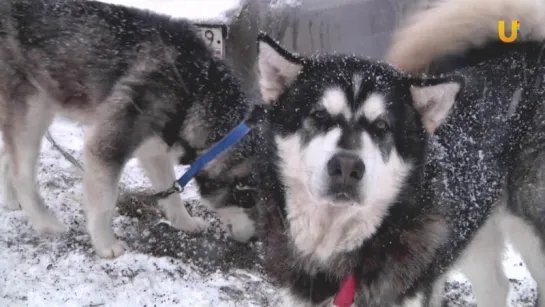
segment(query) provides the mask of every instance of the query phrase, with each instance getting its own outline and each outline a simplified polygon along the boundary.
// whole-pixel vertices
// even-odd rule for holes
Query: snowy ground
[[[89,238],[84,229],[81,177],[74,167],[61,156],[48,141],[44,140],[40,157],[38,180],[45,201],[70,229],[62,237],[48,238],[37,236],[27,224],[24,214],[20,211],[12,212],[0,207],[0,302],[0,306],[222,306],[273,306],[276,292],[261,273],[259,263],[259,244],[254,242],[248,245],[236,243],[226,238],[216,218],[198,206],[198,197],[192,184],[182,196],[191,202],[189,209],[195,214],[202,215],[213,221],[212,227],[204,235],[190,235],[174,230],[159,216],[154,207],[139,200],[138,194],[151,187],[135,160],[129,162],[122,177],[121,192],[122,196],[118,208],[119,213],[114,222],[116,232],[131,245],[132,250],[115,260],[102,260],[95,255],[89,244]],[[516,254],[508,251],[505,263],[505,267],[514,287],[511,296],[512,306],[533,306],[534,296],[534,283]],[[82,128],[58,119],[51,128],[51,133],[58,143],[81,161]],[[472,306],[473,302],[470,288],[461,274],[453,274],[449,287],[447,306]],[[177,173],[183,172],[183,167],[179,167]]]
[[[260,278],[255,242],[247,246],[226,239],[213,215],[207,217],[213,220],[213,227],[205,235],[188,235],[175,230],[163,221],[152,206],[144,207],[137,197],[126,197],[133,192],[151,187],[135,160],[127,165],[122,181],[123,200],[119,206],[120,215],[114,219],[116,233],[125,238],[132,247],[131,251],[115,260],[101,260],[93,253],[84,226],[81,177],[72,165],[63,158],[48,141],[44,139],[37,178],[45,201],[69,228],[69,232],[57,238],[39,238],[28,225],[22,211],[10,212],[0,208],[0,300],[0,306],[154,306],[266,306],[273,293],[271,288]],[[50,131],[58,143],[81,161],[82,128],[59,120],[52,127]],[[189,200],[195,200],[194,190],[191,185],[183,197]],[[207,215],[202,209],[189,206],[196,215]],[[184,168],[179,168],[176,172],[181,173]]]

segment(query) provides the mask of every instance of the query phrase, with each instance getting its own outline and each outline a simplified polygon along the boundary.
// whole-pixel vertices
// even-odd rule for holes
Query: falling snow
[[[192,212],[212,220],[212,226],[203,237],[187,235],[169,228],[168,223],[162,220],[144,221],[138,217],[119,214],[114,221],[116,233],[125,237],[134,249],[114,260],[101,260],[94,254],[85,231],[82,203],[82,189],[81,174],[45,139],[41,149],[38,177],[40,189],[46,203],[70,230],[60,237],[46,238],[37,236],[27,223],[22,211],[8,211],[0,202],[0,302],[0,306],[231,306],[272,306],[277,298],[278,289],[268,283],[259,266],[259,243],[253,243],[248,247],[236,244],[226,238],[216,218],[198,207],[198,196],[192,183],[183,194],[184,199],[193,200]],[[160,1],[140,0],[109,0],[108,2],[146,8],[162,13],[199,20],[225,20],[225,12],[236,7],[240,0],[164,0]],[[505,269],[512,286],[510,298],[511,306],[532,306],[535,298],[535,284],[518,255],[507,245],[504,262]],[[83,132],[81,127],[58,119],[51,128],[51,133],[58,143],[80,160],[82,155]],[[461,274],[454,272],[449,279],[449,306],[471,306],[474,302],[467,280]],[[130,160],[122,177],[121,194],[150,189],[150,185],[135,160]],[[184,167],[177,167],[177,174],[183,173]],[[484,158],[480,152],[477,157],[481,162]]]

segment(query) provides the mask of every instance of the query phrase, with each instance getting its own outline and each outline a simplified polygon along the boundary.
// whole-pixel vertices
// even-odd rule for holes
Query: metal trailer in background
[[[256,40],[259,30],[264,31],[280,42],[287,48],[302,54],[317,52],[324,52],[353,53],[380,59],[385,52],[390,40],[391,32],[418,0],[241,0],[240,5],[227,13],[227,21],[224,25],[224,37],[222,46],[224,57],[241,75],[249,92],[258,95],[256,77],[257,70],[255,66],[257,53]]]

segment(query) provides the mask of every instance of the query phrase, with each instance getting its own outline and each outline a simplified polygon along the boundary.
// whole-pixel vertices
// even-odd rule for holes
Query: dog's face
[[[289,53],[264,34],[258,40],[259,56],[260,84],[263,98],[271,105],[270,118],[281,163],[281,171],[284,183],[303,192],[314,204],[328,206],[386,206],[394,201],[410,173],[424,158],[426,134],[432,133],[446,117],[462,84],[460,79],[420,79],[401,74],[388,65],[355,57],[337,56],[302,58]]]

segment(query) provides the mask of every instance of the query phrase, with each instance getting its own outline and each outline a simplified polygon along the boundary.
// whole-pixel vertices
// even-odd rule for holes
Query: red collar
[[[345,278],[342,283],[339,291],[334,299],[333,304],[336,307],[351,307],[354,301],[356,290],[356,279],[354,274],[351,274]]]

